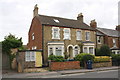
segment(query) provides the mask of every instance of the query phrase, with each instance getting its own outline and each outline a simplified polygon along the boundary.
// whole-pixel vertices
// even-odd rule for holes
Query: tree
[[[13,36],[15,35],[9,34],[7,37],[6,35],[3,42],[2,40],[2,49],[3,53],[7,53],[9,55],[11,51],[9,50],[13,48],[18,48],[22,47],[23,41],[22,43],[22,38],[18,39],[20,38]]]
[[[98,53],[100,54],[97,56],[110,56],[111,55],[111,51],[109,47],[110,46],[105,45],[101,46],[101,47]]]
[[[22,38],[15,37],[14,35],[10,34],[7,36],[6,35],[3,42],[2,40],[2,53],[7,54],[9,56],[10,62],[11,64],[12,59],[16,56],[11,54],[11,49],[14,48],[21,48],[23,43],[22,40]]]

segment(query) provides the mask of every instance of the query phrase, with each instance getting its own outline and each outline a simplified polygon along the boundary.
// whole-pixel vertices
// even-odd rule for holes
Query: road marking
[[[109,70],[107,71],[99,71],[96,73],[101,73],[108,72],[117,71],[115,70]]]
[[[71,76],[80,75],[84,75],[86,73],[78,73],[76,74],[69,74],[63,75],[59,75],[47,76],[43,76],[40,78],[53,78],[60,77]]]

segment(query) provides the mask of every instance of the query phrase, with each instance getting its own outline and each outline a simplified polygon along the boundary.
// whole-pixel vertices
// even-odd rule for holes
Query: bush
[[[111,51],[109,47],[110,46],[104,45],[103,46],[102,45],[100,49],[96,49],[96,56],[110,56],[111,55]]]
[[[84,67],[85,64],[84,65],[84,61],[86,63],[88,60],[92,60],[93,62],[94,58],[94,55],[86,53],[82,53],[80,54],[79,54],[75,56],[75,60],[80,61],[82,67]]]
[[[114,66],[119,66],[120,64],[120,54],[113,54],[111,55],[112,59],[112,62]]]
[[[100,56],[100,49],[96,48],[95,51],[95,56]]]
[[[107,56],[95,56],[94,63],[105,62],[110,62],[111,58]]]
[[[50,55],[48,59],[52,61],[58,62],[62,62],[66,60],[62,57],[64,56],[60,56]]]

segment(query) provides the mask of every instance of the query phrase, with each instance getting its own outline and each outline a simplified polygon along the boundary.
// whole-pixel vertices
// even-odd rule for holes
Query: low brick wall
[[[111,67],[112,66],[112,62],[99,62],[101,63],[96,63],[92,64],[93,68],[106,67]]]
[[[80,69],[80,62],[78,61],[68,61],[64,62],[50,62],[50,70],[59,70],[72,69]]]

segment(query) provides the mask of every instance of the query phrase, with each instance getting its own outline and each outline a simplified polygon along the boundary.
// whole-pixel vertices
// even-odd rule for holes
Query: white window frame
[[[61,47],[62,51],[61,56],[65,57],[64,56],[64,45],[58,45],[60,44],[56,45],[48,45],[48,58],[50,55],[50,48],[54,49],[53,50],[53,55],[56,55],[56,48],[57,48]]]
[[[60,31],[59,27],[52,27],[52,39],[60,39]],[[54,36],[55,34],[54,33],[54,29],[58,29],[58,33],[57,31],[58,35],[57,33],[58,37],[55,38]]]
[[[85,31],[85,40],[87,41],[90,41],[91,35],[90,31]],[[88,36],[86,34],[89,33],[89,35]],[[89,37],[88,40],[87,40],[87,36],[88,37]]]
[[[76,30],[76,40],[82,40],[82,31],[80,30]],[[78,35],[78,31],[80,31],[80,36]]]
[[[64,38],[62,39],[67,40],[71,40],[71,35],[70,28],[65,28],[63,29],[64,33],[63,36],[64,34]],[[68,30],[69,31],[68,36],[70,37],[66,38],[66,35],[65,30]]]
[[[113,47],[116,47],[116,40],[117,39],[113,38]]]
[[[77,47],[78,53],[77,54],[81,53],[80,52],[80,47],[77,45],[75,45],[73,50],[74,50],[73,54],[74,52],[73,56],[75,57],[76,55],[75,54],[75,49],[76,51],[75,47]]]
[[[83,46],[83,51],[85,54],[84,48],[87,48],[87,53],[95,55],[93,54],[95,54],[94,47],[95,46]],[[93,48],[93,53],[90,53],[89,48],[93,47],[91,48]]]
[[[25,52],[25,61],[30,61],[30,52]]]
[[[36,39],[35,38],[34,33],[32,33],[32,40]]]
[[[97,43],[100,44],[101,44],[101,40],[101,36],[97,36]],[[100,42],[98,41],[99,39],[100,41]]]
[[[32,49],[33,50],[37,49],[37,46],[33,46]]]
[[[36,57],[36,56],[35,52],[31,51],[33,52],[27,52],[29,51],[25,52],[25,61],[27,62],[31,61],[35,61]],[[34,57],[34,58],[31,57],[35,56]],[[28,57],[29,54],[29,59]]]

